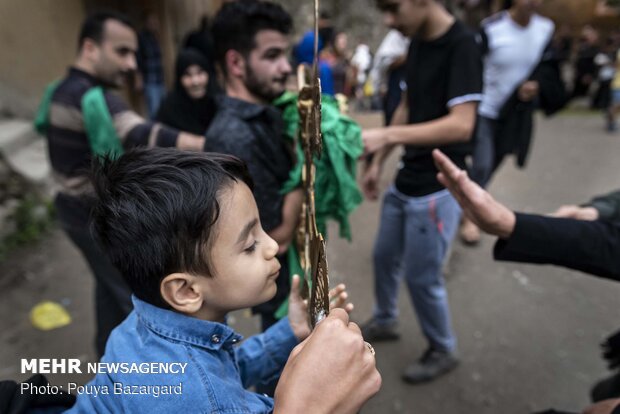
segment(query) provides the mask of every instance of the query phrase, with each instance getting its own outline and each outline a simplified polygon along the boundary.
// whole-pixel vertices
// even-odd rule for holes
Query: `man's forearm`
[[[471,137],[475,124],[475,118],[469,120],[465,120],[451,115],[447,115],[439,119],[422,123],[409,125],[392,125],[387,128],[386,135],[387,143],[393,145],[404,144],[402,145],[413,144],[423,146],[439,146],[461,142],[467,142]]]
[[[397,145],[386,145],[378,151],[372,155],[368,165],[375,166],[382,168],[383,164],[387,158],[396,146]]]
[[[403,125],[407,125],[408,111],[408,107],[406,103],[407,96],[403,93],[401,96],[401,100],[394,113],[391,121],[390,126]]]
[[[269,231],[269,235],[280,245],[279,254],[284,253],[292,241],[299,221],[303,200],[303,190],[300,188],[287,193],[284,199],[282,210],[282,221],[279,226]]]
[[[176,147],[181,150],[198,151],[202,151],[204,147],[205,141],[205,137],[196,135],[186,132],[180,132],[177,139],[177,143]]]
[[[616,280],[620,280],[620,224],[609,223],[596,221],[587,221],[516,213],[516,223],[513,233],[504,240],[498,240],[494,250],[494,257],[498,260],[502,260],[543,264],[552,264],[566,267],[599,276]]]

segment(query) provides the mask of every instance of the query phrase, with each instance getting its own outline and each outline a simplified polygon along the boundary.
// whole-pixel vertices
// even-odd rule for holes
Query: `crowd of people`
[[[186,37],[176,59],[173,88],[166,94],[157,15],[146,13],[144,30],[137,32],[132,22],[119,13],[103,12],[87,17],[79,34],[79,53],[64,78],[48,86],[37,115],[36,128],[47,137],[52,168],[61,188],[54,202],[61,227],[84,256],[95,278],[96,351],[103,362],[175,361],[189,364],[188,372],[167,379],[185,385],[182,396],[153,399],[150,395],[95,397],[85,393],[59,402],[58,411],[85,412],[199,411],[203,412],[356,413],[382,386],[371,342],[399,340],[398,289],[404,279],[428,349],[405,368],[401,379],[410,384],[429,382],[454,370],[459,364],[458,342],[452,326],[442,267],[457,233],[467,244],[475,244],[483,231],[499,237],[493,255],[499,260],[555,264],[620,281],[620,198],[617,192],[596,198],[584,206],[561,206],[553,218],[512,212],[484,190],[505,157],[515,154],[518,165],[525,165],[533,133],[533,112],[541,108],[549,116],[563,108],[569,98],[563,79],[561,43],[551,20],[536,13],[540,0],[507,0],[503,10],[485,19],[476,31],[454,17],[440,0],[376,0],[389,31],[374,55],[363,41],[350,53],[347,33],[334,29],[329,13],[320,14],[318,67],[326,109],[340,96],[358,100],[375,92],[381,95],[385,126],[363,130],[339,111],[324,113],[326,162],[317,161],[317,216],[339,219],[342,234],[348,235],[347,216],[363,199],[383,200],[373,255],[374,311],[361,327],[348,319],[353,307],[342,284],[330,291],[332,313],[311,332],[307,317],[307,303],[301,298],[295,245],[304,196],[300,183],[303,155],[295,140],[298,118],[289,114],[297,100],[287,89],[294,63],[313,63],[315,31],[305,32],[289,56],[294,19],[279,4],[258,0],[226,1],[210,23],[208,19]],[[585,94],[597,75],[609,130],[615,130],[615,115],[620,107],[620,71],[615,71],[617,41],[612,39],[602,51],[595,47],[597,34],[590,28],[583,33],[576,66],[572,97]],[[589,413],[620,413],[620,389],[617,375],[597,386]],[[226,324],[228,312],[247,308],[260,315],[262,333],[244,340]],[[136,113],[113,90],[132,78],[129,84],[144,94],[148,117]],[[161,378],[98,373],[89,385],[110,388],[117,382],[161,383]],[[405,148],[393,182],[383,194],[378,185],[389,153],[400,147]],[[615,369],[620,361],[620,334],[607,340],[607,358]],[[355,179],[357,157],[362,164],[358,190]],[[37,405],[36,397],[22,397],[21,404]]]

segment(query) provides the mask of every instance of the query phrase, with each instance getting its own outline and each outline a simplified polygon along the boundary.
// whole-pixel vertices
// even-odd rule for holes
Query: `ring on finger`
[[[369,342],[365,341],[364,341],[366,346],[371,353],[373,357],[374,357],[376,353],[374,348]]]

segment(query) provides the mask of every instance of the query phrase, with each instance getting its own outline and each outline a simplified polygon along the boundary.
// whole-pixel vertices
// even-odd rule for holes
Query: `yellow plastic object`
[[[32,325],[38,329],[46,331],[62,327],[71,323],[71,317],[67,311],[59,304],[51,301],[45,301],[34,306],[30,313],[30,318]]]

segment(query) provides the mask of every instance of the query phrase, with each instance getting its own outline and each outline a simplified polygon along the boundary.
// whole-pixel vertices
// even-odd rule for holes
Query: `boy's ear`
[[[186,273],[174,273],[166,276],[161,282],[160,287],[160,293],[165,302],[169,304],[174,310],[187,314],[193,314],[199,311],[202,307],[204,301],[204,297],[197,283],[197,277]]]
[[[229,49],[225,54],[225,62],[228,75],[237,78],[244,78],[246,71],[246,60],[240,52],[233,49]]]

